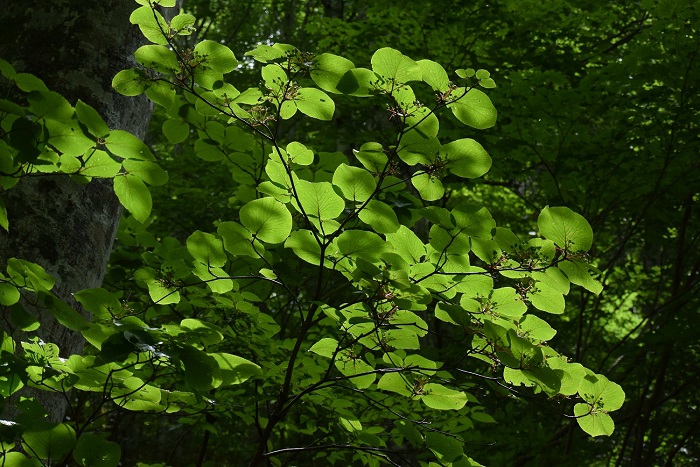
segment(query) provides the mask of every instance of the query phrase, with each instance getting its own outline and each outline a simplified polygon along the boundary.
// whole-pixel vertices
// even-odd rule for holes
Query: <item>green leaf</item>
[[[13,285],[9,283],[5,282],[0,282],[0,305],[9,306],[13,305],[19,301],[21,295],[18,289]]]
[[[121,455],[121,447],[116,443],[105,440],[106,435],[87,433],[83,433],[77,441],[77,445],[73,453],[73,457],[77,464],[83,467],[118,467]]]
[[[152,200],[150,192],[142,180],[135,176],[130,174],[120,175],[114,178],[114,191],[122,205],[140,222],[144,223],[150,214],[152,207]]]
[[[373,55],[371,59],[372,68],[375,73],[394,83],[406,83],[412,81],[418,81],[422,79],[422,71],[417,63],[397,50],[388,47],[377,50]]]
[[[4,200],[0,195],[0,227],[2,227],[5,231],[9,232],[9,226],[8,215]],[[1,302],[1,296],[0,298],[0,304]]]
[[[67,122],[71,120],[75,112],[74,108],[70,104],[64,97],[57,93],[52,91],[32,91],[27,96],[27,100],[30,104],[29,108],[33,114],[39,118],[43,118],[65,122]]]
[[[265,251],[261,244],[256,245],[259,247],[258,253],[253,247],[253,241],[251,233],[240,224],[233,222],[222,222],[218,227],[217,231],[223,240],[225,250],[234,255],[244,255],[257,258]]]
[[[402,138],[398,150],[398,154],[401,159],[409,165],[423,164],[427,166],[432,164],[438,151],[440,150],[440,144],[438,138],[429,136],[426,134],[414,129],[407,132]]]
[[[4,455],[4,461],[6,466],[19,467],[43,467],[44,465],[39,459],[35,458],[27,458],[24,454],[20,452],[13,451],[11,452],[6,452]]]
[[[200,57],[203,61],[202,63],[208,68],[215,72],[224,74],[233,70],[238,66],[238,62],[230,49],[224,45],[211,40],[203,40],[196,45],[194,49],[195,57]]]
[[[143,35],[151,42],[162,45],[169,45],[165,36],[169,31],[169,26],[161,14],[156,10],[152,9],[148,6],[143,6],[133,11],[129,19],[131,24],[138,25]]]
[[[625,395],[620,385],[610,381],[605,376],[594,374],[589,374],[584,377],[581,382],[577,393],[589,404],[593,406],[596,411],[604,410],[605,412],[609,412],[617,410],[622,407],[625,399]]]
[[[573,252],[586,252],[591,248],[593,239],[593,231],[586,219],[582,216],[565,207],[557,207],[551,208],[547,206],[541,212],[538,218],[538,227],[541,235],[546,238],[552,241],[560,247]]]
[[[328,121],[332,119],[335,109],[335,103],[325,92],[314,88],[300,88],[293,101],[286,101],[285,104],[290,103],[294,105],[299,111],[308,116],[320,120]]]
[[[209,355],[215,359],[219,366],[220,374],[222,382],[221,386],[235,385],[240,384],[252,378],[262,376],[262,371],[260,366],[252,362],[241,357],[226,353],[210,353]]]
[[[390,206],[383,202],[373,199],[359,212],[358,216],[361,221],[369,225],[378,233],[394,233],[400,226],[396,213]]]
[[[16,73],[12,78],[18,88],[25,92],[40,91],[49,91],[47,87],[43,81],[39,78],[31,74],[27,73]]]
[[[293,231],[286,241],[284,245],[287,248],[291,248],[299,258],[309,263],[317,266],[321,264],[321,249],[316,239],[311,231],[303,229]]]
[[[69,329],[75,331],[82,331],[86,330],[90,327],[88,321],[80,314],[66,303],[50,293],[42,292],[40,296],[44,304],[51,314],[60,324]]]
[[[137,62],[148,68],[150,68],[162,73],[168,74],[177,72],[180,69],[177,57],[174,52],[164,45],[145,45],[140,47],[134,52],[134,56]]]
[[[345,164],[341,164],[336,169],[333,176],[333,184],[339,188],[347,200],[355,202],[364,202],[373,194],[376,188],[376,182],[373,176],[366,170],[356,167],[349,166]]]
[[[227,257],[223,249],[222,241],[214,235],[200,231],[196,231],[189,236],[186,242],[188,250],[194,259],[205,265],[215,267],[223,267],[227,260]]]
[[[461,177],[470,178],[477,178],[487,173],[491,166],[492,161],[489,155],[479,143],[472,139],[468,138],[453,141],[443,146],[440,150],[444,160],[448,161],[448,168],[450,172]]]
[[[134,0],[136,1],[136,3],[150,7],[150,4],[159,5],[163,7],[173,7],[177,4],[177,0]]]
[[[463,443],[452,437],[440,433],[432,432],[426,432],[425,439],[426,443],[440,461],[444,463],[449,463],[453,461],[463,454]]]
[[[371,232],[352,230],[346,230],[337,237],[336,244],[340,252],[344,257],[359,258],[371,263],[378,263],[381,255],[387,248],[386,242],[376,234]]]
[[[590,412],[591,407],[587,404],[579,403],[574,406],[574,413],[577,418],[576,419],[581,429],[591,436],[610,436],[614,431],[615,425],[611,417],[606,413],[601,412],[595,413]]]
[[[221,368],[219,362],[215,357],[188,345],[183,347],[180,353],[180,357],[185,369],[185,380],[189,386],[197,390],[206,391],[219,386],[222,382],[221,375]]]
[[[336,368],[345,376],[351,376],[350,381],[359,389],[365,389],[372,385],[376,379],[376,374],[371,372],[375,369],[360,358],[354,358],[346,357],[343,359],[336,359],[335,364]]]
[[[528,313],[519,323],[520,333],[530,339],[542,341],[549,341],[556,335],[557,331],[550,326],[547,322],[536,316]]]
[[[83,290],[74,294],[74,298],[88,311],[92,313],[97,317],[101,319],[111,319],[115,314],[119,315],[122,308],[118,299],[110,292],[102,288],[93,288]]]
[[[189,125],[185,122],[181,120],[177,119],[171,119],[165,121],[162,126],[163,133],[171,144],[178,144],[184,141],[188,138],[190,130]]]
[[[310,76],[316,85],[320,88],[328,92],[335,93],[342,93],[337,87],[347,72],[355,67],[351,61],[339,56],[327,53],[324,53],[314,57],[312,67],[310,71]]]
[[[565,310],[565,301],[564,297],[561,293],[542,283],[538,283],[534,291],[529,292],[527,296],[532,305],[539,310],[554,314],[562,314]]]
[[[23,433],[22,438],[23,444],[26,450],[32,453],[41,459],[50,459],[54,461],[60,460],[73,450],[76,445],[76,435],[74,430],[67,424],[51,424],[43,422],[39,422],[33,427]]]
[[[497,111],[486,94],[476,89],[457,88],[452,94],[454,96],[462,96],[456,101],[448,104],[448,108],[450,108],[455,116],[460,122],[477,129],[486,129],[495,125],[497,116]]]
[[[452,218],[455,226],[461,232],[473,237],[487,238],[490,239],[493,231],[496,227],[496,223],[490,213],[486,208],[479,204],[467,202],[462,202],[451,211]]]
[[[109,134],[110,130],[98,112],[92,107],[80,100],[78,100],[75,107],[76,114],[78,119],[88,130],[93,136],[104,138]]]
[[[309,165],[313,163],[314,159],[314,155],[313,151],[309,149],[301,143],[294,141],[287,145],[286,150],[289,157],[293,163],[301,165]]]
[[[6,61],[2,59],[0,59],[0,74],[1,74],[10,81],[16,74],[16,71],[12,65]]]
[[[440,199],[444,194],[444,187],[440,179],[434,176],[432,176],[426,173],[422,173],[415,176],[411,179],[411,182],[420,195],[423,200],[428,201],[434,201]]]
[[[318,355],[328,358],[332,358],[338,349],[338,340],[331,338],[323,338],[314,344],[309,348],[309,352],[315,353]]]
[[[99,150],[95,150],[84,163],[83,167],[79,171],[80,174],[85,176],[105,178],[113,178],[118,174],[122,166],[122,164],[114,160],[108,153]]]
[[[155,158],[146,144],[130,133],[122,130],[113,130],[105,140],[106,148],[113,154],[126,159],[133,159],[155,161]]]
[[[340,80],[337,86],[338,91],[344,94],[359,97],[370,97],[374,88],[373,84],[376,80],[376,76],[373,71],[365,68],[356,68],[347,71]]]
[[[583,261],[575,259],[559,262],[558,268],[565,273],[568,279],[574,284],[579,285],[597,295],[601,293],[603,289],[602,284],[591,276],[591,267]]]
[[[192,15],[184,13],[181,13],[172,18],[170,25],[171,29],[175,31],[179,35],[189,35],[195,30],[194,25],[197,19]]]
[[[137,96],[145,92],[148,87],[148,80],[144,77],[142,73],[134,69],[125,69],[127,70],[122,70],[115,75],[112,81],[112,87],[119,93],[125,96]]]
[[[396,232],[386,234],[386,240],[401,257],[409,264],[417,264],[423,259],[426,254],[426,249],[423,243],[412,230],[402,224]]]
[[[446,92],[449,88],[450,81],[447,73],[441,65],[431,60],[419,60],[417,63],[421,70],[422,74],[422,80],[431,87],[433,91]]]
[[[252,233],[254,237],[264,242],[275,244],[284,242],[289,236],[292,229],[292,217],[286,206],[270,196],[251,201],[242,207],[239,213],[241,223]]]
[[[8,273],[15,283],[21,284],[24,281],[18,280],[17,275],[21,278],[26,278],[29,282],[26,286],[31,288],[35,291],[48,291],[52,289],[56,282],[54,278],[39,265],[28,261],[16,258],[11,258],[7,260],[7,269]]]
[[[286,52],[284,50],[268,45],[262,44],[258,44],[255,49],[249,51],[244,54],[246,56],[251,56],[255,60],[262,63],[266,63],[277,60],[286,56]]]
[[[84,134],[77,120],[72,120],[68,122],[61,122],[54,120],[48,120],[44,123],[49,132],[49,143],[61,152],[63,156],[67,155],[72,156],[78,156],[82,155],[90,149],[94,147],[96,143]]]
[[[163,81],[152,81],[145,92],[146,96],[152,101],[168,110],[171,108],[175,101],[176,94],[174,89],[170,84]]]
[[[324,220],[334,219],[342,213],[345,207],[345,202],[340,196],[335,193],[331,184],[327,182],[322,182],[314,183],[303,180],[299,180],[296,184],[297,193],[299,202],[304,211],[315,224],[318,228],[320,223]]]
[[[168,175],[166,171],[153,162],[133,159],[127,159],[123,161],[123,166],[126,172],[151,185],[156,186],[161,186],[167,183],[168,179]]]
[[[465,406],[467,401],[467,395],[463,392],[447,388],[442,385],[434,383],[428,383],[424,385],[422,394],[418,396],[426,406],[438,410],[458,410]]]

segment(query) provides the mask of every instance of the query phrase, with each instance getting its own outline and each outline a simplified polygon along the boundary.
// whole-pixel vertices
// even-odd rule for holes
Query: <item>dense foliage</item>
[[[597,5],[502,3],[455,8],[452,2],[307,2],[303,10],[294,2],[191,2],[169,22],[159,12],[175,0],[141,1],[130,18],[149,42],[134,53],[139,66],[116,74],[112,86],[123,95],[145,95],[157,104],[147,145],[125,131],[110,129],[99,114],[82,100],[72,104],[37,79],[0,60],[0,72],[22,97],[0,101],[0,184],[7,191],[23,176],[65,176],[84,184],[95,178],[110,179],[125,210],[104,286],[74,293],[90,320],[52,293],[55,280],[36,264],[12,257],[0,279],[0,297],[7,328],[3,335],[0,395],[21,411],[1,432],[5,465],[112,465],[142,462],[155,465],[300,464],[487,465],[536,464],[627,464],[692,463],[697,456],[697,399],[691,389],[697,353],[697,203],[696,52],[696,11],[688,4]],[[38,304],[90,344],[82,355],[63,355],[56,345],[37,338],[38,321],[22,303]],[[65,393],[70,415],[64,423],[50,423],[25,387]],[[610,412],[624,408],[624,430],[616,429]],[[0,225],[13,231],[0,208]]]

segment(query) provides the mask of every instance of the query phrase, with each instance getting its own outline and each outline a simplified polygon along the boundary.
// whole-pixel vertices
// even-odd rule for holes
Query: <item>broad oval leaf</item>
[[[426,406],[438,410],[458,410],[465,406],[468,399],[466,394],[463,392],[447,388],[442,385],[434,383],[428,383],[423,386],[423,390],[422,394],[418,396]]]
[[[233,70],[238,66],[238,62],[235,57],[234,53],[226,46],[217,42],[210,40],[203,40],[196,45],[194,49],[195,57],[202,59],[202,64],[215,72],[224,74]]]
[[[373,71],[384,78],[394,82],[388,87],[392,87],[396,83],[406,83],[412,81],[418,81],[422,79],[422,73],[421,69],[416,62],[395,49],[386,47],[378,50],[372,55],[371,62]]]
[[[470,178],[476,178],[481,176],[488,172],[491,167],[492,162],[491,158],[481,145],[473,139],[466,138],[453,141],[441,147],[440,152],[444,160],[448,161],[448,168],[450,172],[461,177]]]
[[[551,207],[548,206],[543,209],[538,218],[538,227],[541,235],[546,238],[552,241],[560,247],[573,252],[586,252],[591,248],[593,239],[593,232],[591,227],[584,217],[565,207]]]
[[[349,166],[345,164],[341,164],[336,169],[333,176],[333,184],[339,188],[347,200],[358,202],[364,202],[373,194],[376,188],[376,182],[374,178],[368,171],[361,168]]]
[[[473,89],[458,88],[452,94],[456,96],[462,96],[456,101],[448,104],[448,108],[450,108],[455,116],[460,122],[477,129],[486,129],[495,125],[497,117],[497,111],[486,94],[479,90]]]
[[[310,117],[320,120],[328,121],[332,119],[335,111],[335,103],[326,93],[318,89],[312,88],[300,88],[296,97],[292,102],[295,104],[299,111]]]
[[[292,217],[286,206],[275,199],[271,197],[267,197],[254,200],[244,205],[240,210],[240,221],[255,237],[262,241],[273,244],[282,243],[289,237],[292,227]]]

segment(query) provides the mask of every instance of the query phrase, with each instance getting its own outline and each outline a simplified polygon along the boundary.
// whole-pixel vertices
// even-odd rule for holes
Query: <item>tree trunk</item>
[[[111,78],[121,69],[133,66],[133,52],[144,39],[137,27],[129,23],[129,16],[137,5],[132,1],[26,0],[21,2],[6,2],[0,10],[0,56],[14,65],[17,70],[35,74],[43,80],[49,88],[62,94],[73,104],[80,99],[92,106],[103,116],[110,128],[126,130],[141,138],[145,136],[152,108],[145,96],[138,98],[123,97],[111,89]],[[102,282],[122,209],[113,191],[111,180],[97,180],[85,185],[77,184],[65,176],[24,177],[14,188],[2,194],[6,202],[11,233],[0,230],[0,267],[4,269],[9,258],[16,257],[40,264],[57,280],[54,290],[58,297],[79,309],[71,294],[86,288],[99,287]],[[57,343],[63,357],[82,352],[84,341],[81,335],[70,331],[60,325],[47,313],[35,309],[25,300],[22,305],[38,317],[41,323],[39,335],[44,341]],[[38,391],[32,395],[39,397],[53,421],[64,418],[66,404],[62,395]]]

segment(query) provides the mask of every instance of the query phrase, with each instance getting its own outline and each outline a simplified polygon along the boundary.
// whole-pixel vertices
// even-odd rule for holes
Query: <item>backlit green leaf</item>
[[[459,121],[467,125],[477,129],[486,129],[495,125],[497,116],[497,111],[486,94],[476,89],[457,88],[452,94],[452,96],[459,96],[458,100],[447,105]]]
[[[123,174],[114,178],[114,190],[122,205],[140,222],[144,222],[150,214],[152,207],[152,200],[150,192],[142,180],[133,175],[127,174]]]
[[[347,200],[357,202],[362,202],[366,200],[373,194],[376,187],[376,182],[373,176],[365,170],[357,167],[349,166],[345,164],[341,164],[336,170],[333,176],[333,184],[339,188]]]
[[[292,227],[292,217],[286,206],[275,199],[269,197],[254,200],[243,206],[240,210],[240,219],[242,224],[252,233],[255,238],[268,243],[282,243],[289,237]]]
[[[479,143],[472,139],[468,138],[453,141],[443,146],[440,150],[441,155],[448,164],[447,166],[450,172],[461,177],[470,178],[477,178],[487,173],[491,166],[492,161],[489,155]]]
[[[146,144],[130,133],[122,130],[112,130],[105,141],[106,148],[112,153],[120,157],[127,159],[134,159],[154,161],[155,158]]]
[[[194,47],[195,58],[202,60],[203,65],[217,73],[227,73],[233,70],[237,67],[238,63],[232,51],[224,45],[214,41],[208,40],[203,40]]]
[[[565,207],[557,207],[551,208],[547,206],[541,212],[538,218],[538,227],[542,236],[552,241],[560,247],[573,252],[586,252],[591,248],[593,239],[593,231],[588,222],[580,215]]]
[[[394,83],[406,83],[412,81],[417,81],[422,79],[422,73],[421,69],[416,62],[394,49],[386,47],[378,50],[374,53],[371,59],[372,67],[373,71],[388,81],[386,87],[391,88]]]

